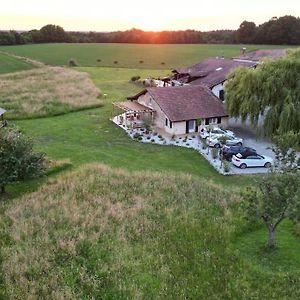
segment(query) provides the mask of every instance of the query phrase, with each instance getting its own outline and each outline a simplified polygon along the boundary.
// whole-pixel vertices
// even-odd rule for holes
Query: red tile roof
[[[188,74],[192,77],[200,77],[191,81],[190,84],[194,85],[198,85],[200,84],[205,85],[211,88],[216,85],[225,81],[231,71],[239,67],[253,67],[258,64],[254,62],[240,61],[235,61],[230,59],[214,58],[210,58],[190,67],[182,68],[172,71],[175,73],[184,74]]]
[[[158,104],[161,109],[172,122],[190,120],[202,118],[223,117],[227,116],[223,102],[213,94],[210,89],[204,86],[184,86],[180,87],[170,87],[152,88],[148,88],[134,97],[130,97],[129,99],[137,99],[139,96],[148,92],[154,101]]]

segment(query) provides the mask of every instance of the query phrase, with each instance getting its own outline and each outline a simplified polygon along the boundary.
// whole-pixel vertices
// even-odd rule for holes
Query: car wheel
[[[239,142],[235,145],[240,146],[242,146],[242,144],[243,143]]]
[[[244,163],[242,163],[240,166],[241,169],[244,169],[248,166]]]
[[[213,146],[216,148],[221,148],[221,145],[218,143]]]
[[[264,167],[266,168],[270,168],[271,167],[271,163],[270,162],[266,162],[268,163],[265,163]]]

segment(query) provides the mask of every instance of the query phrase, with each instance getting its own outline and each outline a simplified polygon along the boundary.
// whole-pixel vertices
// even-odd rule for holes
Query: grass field
[[[35,45],[9,46],[1,46],[0,50],[10,52],[22,56],[28,57],[32,59],[39,60],[51,65],[68,65],[68,61],[72,58],[76,60],[79,66],[87,67],[96,66],[134,68],[157,69],[172,69],[178,67],[187,66],[200,61],[208,57],[224,56],[230,58],[239,54],[242,45],[212,45],[208,44],[186,45],[147,45],[125,44],[37,44]],[[281,46],[246,45],[248,50],[278,48]],[[101,59],[101,62],[96,61]]]
[[[98,99],[101,95],[100,91],[93,83],[88,74],[69,69],[58,67],[44,67],[31,70],[2,75],[0,75],[0,86],[5,88],[0,90],[0,107],[7,109],[6,119],[18,119],[57,115],[86,108],[97,107],[101,106],[102,102]]]
[[[176,175],[172,172],[135,172],[117,169],[113,170],[105,166],[96,164],[81,168],[76,171],[51,180],[38,191],[15,201],[7,210],[5,216],[12,222],[6,233],[11,242],[2,248],[4,278],[7,296],[12,299],[191,299],[294,299],[300,298],[299,281],[299,260],[288,272],[280,269],[281,264],[277,263],[278,270],[265,269],[261,262],[254,263],[248,249],[246,261],[230,242],[230,233],[234,230],[232,226],[233,212],[230,206],[240,200],[233,191],[190,175]],[[251,241],[259,244],[262,240],[254,235],[244,235],[242,239],[252,246]],[[276,257],[280,262],[285,259],[286,252],[278,252]],[[295,252],[300,243],[289,244]],[[255,260],[259,260],[259,256],[249,251],[255,256]],[[268,254],[263,258],[268,261]]]
[[[18,126],[35,141],[36,149],[44,152],[53,159],[71,161],[66,166],[53,171],[46,178],[8,186],[9,196],[0,202],[0,299],[130,299],[300,299],[299,251],[300,245],[299,228],[296,236],[294,224],[286,222],[279,226],[278,233],[279,246],[275,252],[266,252],[264,246],[267,234],[263,224],[247,224],[239,204],[241,188],[253,184],[257,176],[223,176],[217,173],[198,152],[185,148],[144,144],[133,141],[118,127],[109,120],[113,113],[111,103],[139,91],[141,87],[128,81],[133,76],[165,76],[170,68],[155,70],[154,62],[149,69],[105,67],[80,67],[75,69],[88,73],[95,84],[107,96],[101,98],[104,107],[74,112],[58,116],[14,121]],[[56,52],[52,52],[53,62],[60,58]],[[81,57],[88,52],[81,44]],[[131,60],[131,55],[123,53],[125,59]],[[46,55],[40,48],[39,56]],[[33,45],[47,48],[51,45]],[[106,45],[114,48],[121,45]]]
[[[33,65],[29,63],[10,56],[3,53],[0,53],[0,74],[4,74],[18,71],[29,70],[33,68],[35,67]]]

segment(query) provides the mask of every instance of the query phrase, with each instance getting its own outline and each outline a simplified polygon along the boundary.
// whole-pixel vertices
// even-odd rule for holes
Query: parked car
[[[236,166],[242,169],[244,169],[248,167],[263,167],[270,168],[273,164],[273,159],[270,157],[257,154],[254,154],[242,157],[244,156],[240,155],[242,154],[232,155],[232,163]]]
[[[222,143],[221,140],[222,136],[215,135],[211,135],[211,136],[207,138],[207,142],[208,146],[217,148],[221,148],[222,147]],[[235,137],[232,137],[226,136],[226,141],[225,145],[230,146],[242,146],[243,142],[243,139]]]
[[[222,154],[223,158],[229,161],[230,161],[232,160],[232,156],[238,154],[238,153],[245,157],[249,155],[253,155],[257,154],[256,150],[252,148],[248,147],[240,146],[224,146],[221,151],[221,156]]]
[[[209,132],[205,129],[203,128],[200,133],[200,137],[205,139],[211,135],[218,136],[235,137],[235,135],[232,131],[228,130],[220,129],[222,128],[215,127]]]

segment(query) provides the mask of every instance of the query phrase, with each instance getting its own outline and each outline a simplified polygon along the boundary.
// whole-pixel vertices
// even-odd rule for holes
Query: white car
[[[211,135],[222,137],[221,136],[231,137],[235,137],[235,136],[234,132],[230,131],[231,130],[226,130],[216,127],[209,132],[205,129],[203,129],[200,133],[200,137],[204,139],[210,136]]]
[[[270,157],[257,154],[253,155],[250,155],[246,157],[244,157],[240,154],[236,154],[238,155],[233,155],[232,159],[232,163],[236,166],[242,169],[244,169],[248,167],[263,167],[270,168],[273,164],[273,159]]]
[[[222,146],[222,144],[220,140],[223,136],[224,137],[226,138],[226,142],[225,145],[228,146],[242,146],[243,144],[243,139],[235,137],[224,136],[212,135],[211,136],[207,138],[207,142],[208,146],[217,148],[221,148]]]

